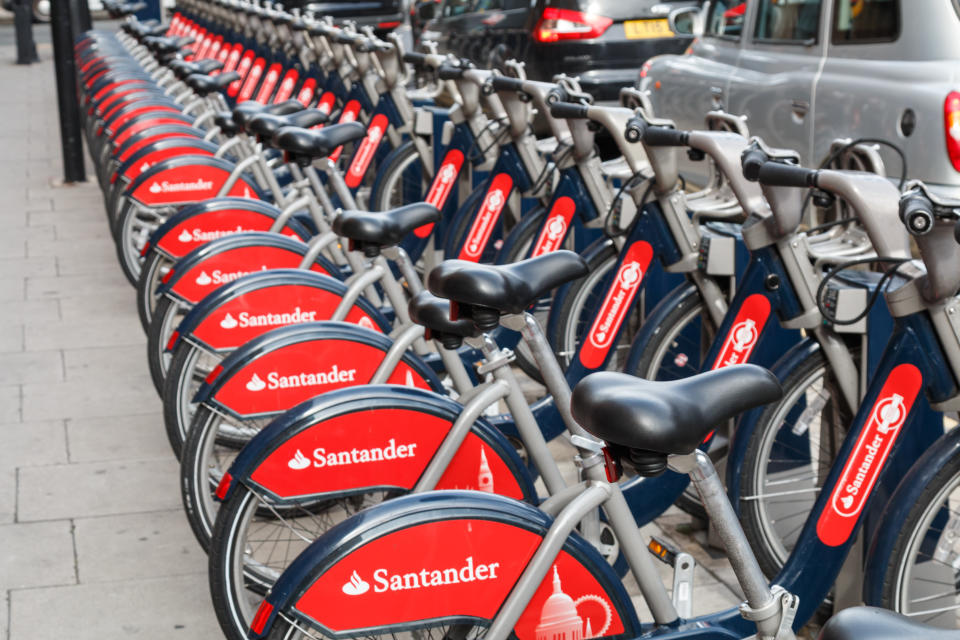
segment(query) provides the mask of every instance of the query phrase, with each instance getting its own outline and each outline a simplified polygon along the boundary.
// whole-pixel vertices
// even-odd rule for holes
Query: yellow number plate
[[[664,38],[674,36],[674,33],[670,30],[668,20],[664,19],[653,19],[649,20],[634,20],[624,22],[624,27],[626,38],[631,39]]]

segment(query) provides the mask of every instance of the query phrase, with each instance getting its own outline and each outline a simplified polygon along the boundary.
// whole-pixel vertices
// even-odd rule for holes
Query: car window
[[[505,8],[503,0],[476,0],[473,10],[478,12],[498,10]]]
[[[746,8],[746,2],[734,0],[713,0],[710,5],[704,35],[737,39],[741,36]]]
[[[806,44],[816,42],[821,8],[821,0],[760,0],[754,33],[755,40]]]
[[[900,19],[899,0],[859,0],[849,1],[839,0],[836,5],[831,39],[833,44],[876,42],[892,41],[897,39],[900,29]]]
[[[462,15],[469,10],[470,0],[445,0],[443,6],[442,15],[445,17],[450,17]]]

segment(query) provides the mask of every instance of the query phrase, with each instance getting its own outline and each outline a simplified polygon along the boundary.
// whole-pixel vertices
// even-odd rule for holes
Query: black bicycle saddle
[[[281,128],[273,137],[273,146],[282,149],[290,155],[290,159],[303,166],[309,165],[312,159],[327,156],[341,145],[358,139],[364,136],[366,131],[364,125],[358,122],[350,122],[333,125],[319,130],[313,130],[296,127]]]
[[[450,320],[450,302],[432,295],[426,291],[422,291],[411,299],[408,305],[408,310],[411,320],[427,328],[426,339],[436,338],[446,349],[457,349],[462,343],[462,338],[478,336],[479,332],[472,320],[465,318]]]
[[[303,104],[294,99],[291,99],[280,103],[266,105],[253,101],[245,101],[235,106],[232,112],[233,120],[237,127],[245,130],[248,123],[252,118],[260,114],[267,113],[277,115],[283,115],[293,113],[304,109]]]
[[[185,82],[197,93],[204,96],[216,91],[223,91],[233,82],[240,78],[239,74],[235,71],[231,71],[212,76],[201,74],[193,74],[189,75],[185,78]]]
[[[428,277],[428,289],[436,295],[456,302],[460,309],[469,313],[482,331],[488,331],[496,327],[499,321],[499,314],[518,314],[529,308],[537,299],[558,286],[587,274],[589,269],[583,258],[571,251],[561,250],[506,265],[489,265],[460,260],[446,260],[431,271]]]
[[[842,610],[831,618],[821,630],[817,640],[960,640],[960,631],[935,628],[915,621],[888,610],[873,607],[859,606]]]
[[[255,135],[262,141],[269,142],[280,129],[286,127],[298,127],[307,128],[327,122],[328,116],[325,112],[316,109],[305,109],[293,113],[282,115],[263,113],[257,114],[248,121],[245,128],[248,133]]]
[[[601,372],[587,376],[573,389],[571,409],[574,419],[588,432],[612,444],[652,454],[650,470],[658,472],[664,470],[667,455],[692,453],[717,425],[750,409],[779,399],[782,395],[781,383],[771,372],[759,366],[746,364],[730,366],[673,381],[651,381],[621,373]]]
[[[356,244],[356,248],[363,251],[367,257],[376,257],[382,247],[398,245],[411,231],[424,225],[437,222],[440,218],[440,211],[434,206],[425,202],[418,202],[382,212],[351,210],[341,212],[333,222],[333,230],[339,235],[348,238]]]

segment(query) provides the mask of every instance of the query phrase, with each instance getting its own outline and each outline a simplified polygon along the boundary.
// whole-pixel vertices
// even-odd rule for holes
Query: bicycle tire
[[[408,140],[390,154],[385,163],[377,172],[377,177],[372,188],[370,199],[370,208],[374,211],[385,211],[415,202],[424,201],[429,184],[423,179],[423,172],[419,154],[412,140]],[[400,198],[396,197],[394,190],[400,184]],[[407,197],[409,193],[416,193],[411,197]],[[416,173],[420,177],[413,177]]]
[[[124,275],[133,287],[137,287],[142,263],[140,252],[152,232],[162,224],[164,217],[158,213],[141,210],[131,203],[128,199],[122,208],[116,224],[115,246],[118,259]],[[156,219],[152,224],[139,219],[149,217]]]
[[[907,606],[903,592],[904,582],[910,575],[906,564],[913,561],[916,545],[922,542],[923,547],[930,547],[932,526],[935,519],[943,513],[944,504],[953,495],[955,501],[960,482],[960,457],[952,455],[933,477],[923,488],[917,500],[913,501],[905,519],[898,528],[898,534],[884,565],[886,569],[883,575],[881,606],[909,616],[918,621],[949,628],[959,628],[960,622],[956,616],[955,604],[960,590],[955,581],[956,571],[948,563],[947,567],[952,583],[952,592],[945,592],[940,596],[953,602],[953,610],[936,612],[927,617]],[[940,547],[940,538],[948,532],[942,530],[934,547]],[[942,624],[947,620],[954,623],[952,627]],[[932,554],[929,559],[943,563]],[[947,506],[947,513],[954,511]],[[924,599],[929,603],[936,600]]]
[[[288,553],[306,545],[300,536],[316,539],[322,532],[290,529],[290,538],[270,541],[264,530],[271,520],[278,521],[283,519],[277,509],[258,506],[268,500],[243,484],[239,484],[218,511],[209,551],[209,579],[212,602],[223,633],[230,640],[245,640],[247,631],[259,604],[275,580],[270,574],[274,571],[278,573],[287,567],[297,554]],[[341,509],[346,516],[376,502],[377,495],[385,497],[391,493],[381,489],[329,500],[329,507]],[[252,521],[265,509],[272,512],[263,514],[257,540],[251,543],[249,533],[252,528]],[[253,558],[250,563],[244,563],[247,553],[252,556],[261,551],[267,552],[266,558]],[[287,555],[278,563],[273,559],[279,550]],[[259,573],[253,564],[265,566]],[[287,511],[294,509],[297,505],[286,506]]]
[[[172,362],[172,356],[165,351],[173,332],[184,315],[181,303],[171,298],[165,296],[157,302],[147,333],[147,358],[151,379],[158,394],[162,398],[164,394],[165,384],[167,374]]]
[[[587,309],[599,309],[600,305],[594,296],[601,295],[606,288],[618,258],[616,249],[611,245],[592,255],[588,261],[589,275],[573,282],[559,307],[550,311],[551,315],[557,313],[559,318],[556,330],[550,337],[551,346],[564,370],[568,367],[580,344],[580,337],[587,331],[590,320],[587,314]]]
[[[198,363],[202,359],[210,365],[219,361],[220,357],[185,341],[176,348],[171,359],[170,369],[171,375],[167,375],[162,395],[164,424],[168,439],[178,460],[180,460],[196,411],[191,401],[213,366],[198,368]]]
[[[137,286],[136,300],[138,315],[145,333],[149,332],[152,315],[159,301],[157,291],[162,283],[162,279],[174,262],[165,256],[156,251],[152,251],[145,260],[141,268]]]
[[[700,358],[693,358],[686,353],[692,350],[692,344],[684,347],[673,356],[675,370],[671,371],[668,377],[662,366],[664,361],[670,358],[670,347],[683,334],[697,332],[693,323],[705,317],[703,301],[697,289],[692,288],[673,302],[673,307],[653,331],[653,337],[646,343],[644,351],[637,365],[627,373],[648,379],[675,379],[698,373],[702,367],[702,357],[710,340],[702,338],[699,347]],[[685,512],[703,521],[708,519],[706,512],[694,487],[690,485],[675,502],[676,506]],[[687,359],[683,365],[676,365],[681,357]],[[710,331],[716,333],[708,319]]]
[[[784,393],[781,400],[765,407],[751,435],[744,458],[747,462],[740,471],[741,494],[740,501],[741,523],[762,570],[769,577],[775,576],[784,565],[807,518],[846,434],[847,428],[853,417],[845,404],[829,363],[821,350],[816,350],[789,373],[782,383]],[[806,490],[806,483],[800,478],[788,477],[796,471],[797,453],[802,457],[810,452],[796,448],[794,440],[805,437],[813,445],[813,426],[808,423],[815,415],[805,416],[811,394],[816,398],[825,398],[819,424],[826,427],[819,429],[817,464],[819,483],[812,488],[809,500],[793,498],[793,511],[784,515],[781,506],[785,501],[783,496],[769,496],[766,478],[777,472],[781,477],[776,482],[777,492]],[[783,489],[795,485],[784,482],[802,482],[803,488]],[[824,437],[834,444],[829,450],[822,444]],[[803,434],[796,434],[804,417]],[[823,415],[832,415],[832,420],[825,424]],[[783,458],[774,458],[775,451],[782,451]],[[791,493],[791,497],[807,494]],[[816,390],[822,384],[823,391]],[[796,414],[796,420],[789,419]]]

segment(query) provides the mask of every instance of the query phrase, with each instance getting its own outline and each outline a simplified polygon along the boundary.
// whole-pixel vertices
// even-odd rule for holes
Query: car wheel
[[[51,18],[51,0],[32,0],[32,10],[34,22],[43,23],[49,22]]]

